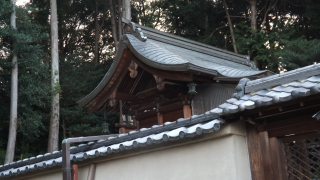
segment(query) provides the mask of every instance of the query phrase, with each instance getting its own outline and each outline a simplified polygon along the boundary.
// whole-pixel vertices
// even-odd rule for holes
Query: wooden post
[[[120,107],[119,112],[120,110],[119,117],[120,115],[119,119],[119,123],[120,125],[124,125],[123,119],[122,104],[122,100],[119,100],[119,109]],[[125,133],[126,131],[127,130],[123,127],[122,127],[120,128],[119,129],[119,134]]]
[[[162,125],[163,123],[163,114],[162,114],[158,112],[157,115],[158,125]]]
[[[190,105],[184,105],[183,108],[183,112],[184,118],[190,118],[192,114],[191,113],[191,109]]]
[[[287,178],[286,162],[285,157],[284,150],[284,146],[282,142],[282,141],[277,138],[273,137],[274,138],[269,138],[270,149],[271,155],[271,159],[273,171],[274,178],[277,179],[286,180]]]
[[[72,164],[73,172],[74,170],[73,177],[72,179],[74,180],[78,180],[78,165],[74,164],[73,166]]]
[[[157,117],[158,125],[162,125],[163,123],[163,114],[159,112],[157,113]],[[159,104],[158,102],[157,104],[157,109],[159,110],[160,105]]]
[[[246,123],[247,139],[248,148],[251,171],[252,177],[253,180],[269,180],[277,179],[286,180],[287,178],[286,170],[285,166],[284,148],[282,143],[279,139],[275,137],[273,138],[269,138],[267,130],[259,133],[256,127],[252,124]]]
[[[247,143],[248,147],[250,164],[251,170],[252,180],[264,180],[264,173],[262,163],[262,155],[260,149],[260,141],[259,134],[257,130],[254,125],[247,123],[246,123]]]
[[[268,133],[266,130],[265,132],[261,132],[259,133],[260,141],[260,149],[262,156],[262,164],[264,172],[264,178],[267,180],[276,179],[278,179],[274,177],[274,175],[272,165],[273,165],[277,164],[275,159],[272,159],[271,161],[271,151],[277,151],[277,149],[271,149],[269,141]]]
[[[139,121],[136,120],[137,110],[134,110],[134,126],[135,124],[137,128],[136,129],[137,132],[139,129]]]

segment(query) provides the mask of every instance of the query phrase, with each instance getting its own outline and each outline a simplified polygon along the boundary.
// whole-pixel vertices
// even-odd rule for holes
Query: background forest
[[[249,55],[259,69],[267,69],[276,73],[301,67],[319,62],[320,52],[320,1],[316,0],[156,0],[131,0],[132,21],[140,24],[227,50]],[[48,137],[48,132],[52,91],[50,81],[50,5],[48,0],[33,0],[28,5],[16,7],[17,20],[17,29],[10,28],[10,17],[12,6],[8,0],[0,0],[0,148],[0,164],[3,164],[7,145],[9,126],[10,108],[11,60],[11,56],[15,51],[18,55],[19,72],[18,79],[18,129],[15,155],[15,161],[46,152]],[[92,91],[104,76],[113,61],[116,45],[119,38],[119,29],[112,30],[112,19],[118,25],[119,5],[119,0],[57,0],[58,22],[60,85],[59,89],[60,95],[60,140],[70,137],[94,135],[102,134],[101,124],[106,120],[110,125],[110,133],[117,133],[114,123],[119,120],[117,116],[99,113],[88,114],[85,109],[79,108],[76,102]]]

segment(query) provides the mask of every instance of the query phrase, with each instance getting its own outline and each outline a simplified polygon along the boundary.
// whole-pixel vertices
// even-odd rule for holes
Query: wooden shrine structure
[[[92,92],[82,99],[77,102],[81,107],[85,107],[90,113],[96,111],[103,111],[120,115],[120,123],[117,125],[122,133],[158,125],[181,118],[187,118],[193,115],[192,110],[191,103],[196,93],[189,89],[193,84],[200,85],[205,83],[218,84],[223,88],[223,84],[233,84],[233,89],[241,78],[246,77],[253,79],[260,78],[269,75],[270,71],[258,71],[250,59],[246,56],[220,49],[146,27],[136,25],[132,22],[123,19],[124,25],[124,33],[118,46],[118,51],[112,65],[101,82]]]

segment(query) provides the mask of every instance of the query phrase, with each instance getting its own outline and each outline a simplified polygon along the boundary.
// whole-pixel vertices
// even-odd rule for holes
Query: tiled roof
[[[228,77],[238,78],[251,76],[258,75],[265,73],[267,71],[259,71],[251,64],[251,61],[243,56],[243,61],[230,60],[226,59],[231,55],[227,55],[218,57],[213,54],[199,52],[193,49],[182,48],[178,46],[163,42],[152,39],[148,39],[147,41],[143,42],[138,39],[134,36],[130,34],[125,34],[126,38],[128,39],[129,45],[130,50],[141,60],[145,63],[156,68],[167,70],[176,71],[188,71],[192,70],[214,75],[218,75]]]
[[[316,76],[320,74],[320,64],[316,64],[280,74],[275,75],[264,78],[259,79],[252,81],[245,79],[241,80],[236,89],[237,93],[235,93],[231,99],[229,99],[218,107],[209,112],[214,113],[221,115],[225,115],[242,111],[247,110],[253,109],[258,107],[271,105],[276,103],[288,101],[295,98],[308,96],[314,94],[320,93],[320,76]]]
[[[106,140],[102,139],[96,142],[89,142],[89,143],[71,147],[70,159],[75,162],[82,161],[86,159],[109,155],[118,152],[160,143],[169,141],[173,141],[196,136],[206,133],[216,132],[220,130],[220,121],[212,118],[219,116],[207,114],[195,115],[188,119],[181,118],[174,122],[167,122],[162,125],[155,125],[150,128],[143,128],[138,131],[132,131],[126,134],[121,134],[116,137],[110,137]],[[4,178],[13,176],[31,171],[43,169],[61,165],[62,161],[61,152],[56,150],[55,152],[37,156],[26,159],[1,166],[0,167],[0,178]],[[170,130],[170,127],[178,127],[176,128]]]
[[[122,53],[124,48],[128,47],[137,58],[144,63],[154,68],[170,71],[201,73],[226,78],[236,78],[236,79],[255,76],[256,78],[273,74],[272,72],[265,70],[258,70],[248,56],[235,53],[197,42],[181,37],[142,26],[138,26],[142,32],[136,33],[131,32],[122,36],[114,61],[102,80],[96,88],[86,96],[77,102],[81,108],[85,106],[99,94],[110,80],[118,65],[121,60]],[[128,24],[132,25],[135,24],[131,22]],[[141,41],[141,34],[144,39]],[[143,36],[144,32],[147,37]]]

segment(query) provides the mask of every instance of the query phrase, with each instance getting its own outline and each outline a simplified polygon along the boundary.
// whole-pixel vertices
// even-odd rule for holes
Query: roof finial
[[[141,28],[136,27],[134,22],[132,22],[126,19],[122,18],[122,22],[125,24],[123,30],[124,32],[122,33],[127,34],[131,34],[133,35],[140,40],[144,42],[147,40],[147,39],[146,35],[145,37],[142,31],[141,32]]]
[[[246,83],[250,81],[250,79],[246,78],[242,78],[239,82],[235,90],[238,91],[231,96],[234,98],[239,99],[244,96],[245,92],[245,87]]]

